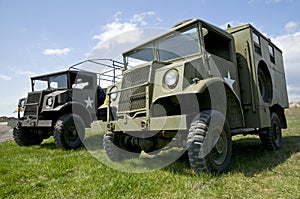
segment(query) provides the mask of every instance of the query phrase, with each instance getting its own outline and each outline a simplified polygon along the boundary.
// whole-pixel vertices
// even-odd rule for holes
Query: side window
[[[230,44],[231,40],[211,30],[206,29],[206,26],[205,28],[206,30],[204,34],[204,40],[206,51],[217,56],[227,60],[230,61],[232,61],[231,47],[230,48],[231,42]]]
[[[261,55],[261,45],[259,35],[257,33],[253,32],[252,35],[253,39],[254,47],[255,52]]]
[[[271,62],[275,64],[275,58],[274,47],[269,44],[268,47],[270,59]]]

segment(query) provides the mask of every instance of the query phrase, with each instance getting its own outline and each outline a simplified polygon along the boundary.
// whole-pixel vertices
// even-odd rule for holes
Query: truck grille
[[[127,90],[121,92],[119,104],[119,112],[131,112],[135,110],[144,109],[146,106],[146,89],[147,85],[142,85],[148,82],[149,75],[150,69],[150,65],[139,68],[135,69],[123,75],[122,84],[122,90],[127,88],[131,88]],[[135,87],[134,89],[130,87]],[[142,86],[137,86],[140,85]]]
[[[38,115],[39,104],[40,104],[42,93],[40,92],[30,92],[32,93],[28,93],[27,101],[26,104],[24,112],[24,116],[34,116]]]

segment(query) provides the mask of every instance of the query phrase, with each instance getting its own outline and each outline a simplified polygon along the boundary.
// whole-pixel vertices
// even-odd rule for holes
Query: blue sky
[[[19,97],[24,97],[30,89],[30,76],[62,70],[73,64],[86,59],[88,54],[100,43],[119,33],[130,30],[148,27],[169,28],[180,21],[192,18],[200,18],[217,26],[224,27],[228,23],[235,25],[250,23],[268,36],[283,50],[286,70],[289,96],[290,101],[300,101],[300,69],[298,65],[300,61],[300,1],[296,0],[235,0],[231,1],[211,0],[172,1],[144,0],[115,0],[105,1],[87,0],[83,1],[61,0],[42,1],[34,0],[0,0],[0,111],[0,115],[17,116],[13,113]]]

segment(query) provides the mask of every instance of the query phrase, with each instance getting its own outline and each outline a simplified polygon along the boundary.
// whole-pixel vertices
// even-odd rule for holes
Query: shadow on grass
[[[247,176],[254,176],[259,173],[270,170],[283,163],[288,159],[294,154],[300,152],[300,136],[286,136],[282,138],[282,146],[279,150],[275,151],[268,151],[264,150],[259,138],[243,138],[233,141],[233,145],[232,156],[230,164],[227,172],[236,173],[242,173]],[[185,154],[179,159],[175,162],[162,169],[175,174],[186,175],[192,175],[187,169],[192,170],[189,164],[187,155]]]
[[[102,150],[104,149],[103,144],[103,136],[105,135],[91,135],[93,136],[86,137],[84,141],[83,142],[84,146],[87,150],[92,151]]]
[[[95,136],[90,136],[84,139],[83,144],[83,146],[75,150],[87,149],[88,150],[94,151],[104,149],[103,146],[103,135],[93,135]],[[50,138],[44,140],[40,145],[41,148],[50,149],[57,149],[57,148],[55,144],[54,140],[51,136]]]
[[[259,173],[269,170],[271,170],[287,160],[294,154],[300,152],[300,136],[284,136],[282,139],[282,146],[279,150],[275,151],[268,151],[264,150],[259,138],[245,137],[233,141],[233,145],[232,156],[228,171],[232,173],[242,173],[247,176],[254,176]],[[194,175],[193,171],[190,166],[186,152],[182,157],[168,165],[167,167],[162,168],[164,171],[171,172],[177,175]],[[153,159],[153,163],[154,162],[158,164],[177,155],[176,153],[166,153],[162,152],[152,157],[150,156],[141,157],[138,162],[134,161],[130,162],[130,164],[138,164],[139,167],[143,167],[149,169],[154,169],[155,165],[148,165],[148,159]],[[81,147],[79,150],[84,148],[91,151],[104,150],[103,145],[103,135],[95,135],[87,137],[84,141],[84,147]],[[41,148],[52,149],[56,149],[54,141],[50,140],[51,141],[46,141],[41,144]]]
[[[279,150],[275,151],[268,151],[264,150],[259,138],[244,138],[236,140],[233,143],[232,159],[231,160],[229,170],[231,172],[238,173],[242,173],[247,176],[252,176],[261,172],[272,169],[284,162],[288,159],[294,154],[300,151],[300,136],[287,136],[282,138],[282,146]]]

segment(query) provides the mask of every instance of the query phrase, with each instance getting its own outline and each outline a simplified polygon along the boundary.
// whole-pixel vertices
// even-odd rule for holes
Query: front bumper
[[[124,118],[116,120],[117,121],[94,121],[92,125],[92,131],[95,132],[103,131],[104,132],[110,131],[121,132],[131,132],[154,131],[165,131],[182,130],[186,130],[188,129],[187,122],[187,116],[185,115],[176,115],[176,116],[154,117],[147,119],[143,117],[133,118],[132,118],[128,116],[124,116]]]
[[[18,122],[19,126],[26,127],[52,127],[52,120],[39,120],[29,119],[25,119],[23,120],[19,120]]]

